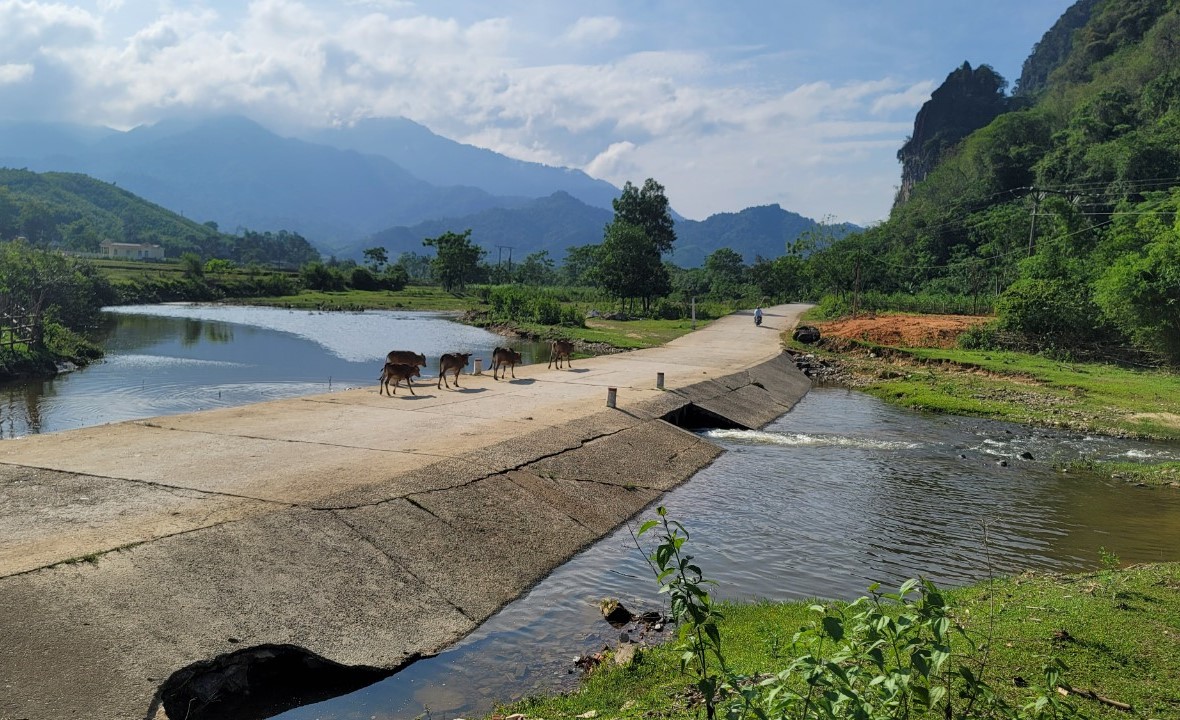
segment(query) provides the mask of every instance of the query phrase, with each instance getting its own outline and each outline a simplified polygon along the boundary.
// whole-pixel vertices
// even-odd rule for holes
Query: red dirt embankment
[[[876,316],[869,315],[816,324],[823,337],[840,337],[896,347],[908,347],[949,348],[954,346],[957,338],[964,330],[991,320],[990,316],[939,315],[906,315],[896,314]]]

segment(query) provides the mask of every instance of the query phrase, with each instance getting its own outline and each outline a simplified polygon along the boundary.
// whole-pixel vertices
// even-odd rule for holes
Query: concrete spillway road
[[[759,329],[748,313],[722,318],[663,347],[575,361],[569,369],[517,366],[514,380],[462,374],[455,390],[422,383],[391,398],[368,388],[0,441],[0,678],[0,718],[165,717],[159,684],[178,668],[246,646],[289,642],[341,663],[391,668],[415,654],[434,652],[457,639],[563,561],[715,458],[713,446],[657,419],[691,401],[756,418],[746,424],[763,424],[794,404],[808,383],[781,362],[780,333],[794,326],[803,305],[770,307]],[[617,410],[606,410],[607,387],[618,388]],[[763,366],[770,375],[734,380]],[[669,392],[655,388],[659,371]]]

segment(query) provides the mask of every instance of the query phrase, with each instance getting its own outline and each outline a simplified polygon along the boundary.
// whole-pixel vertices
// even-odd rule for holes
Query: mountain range
[[[392,257],[405,250],[423,251],[421,239],[471,228],[473,241],[488,250],[509,245],[522,255],[544,249],[559,261],[568,246],[600,242],[619,189],[580,171],[521,161],[438,136],[422,126],[402,118],[371,119],[346,127],[318,130],[301,137],[283,137],[240,115],[168,121],[126,131],[58,123],[0,123],[0,167],[85,174],[115,185],[200,223],[211,221],[225,232],[286,230],[305,236],[323,254],[360,260],[364,249],[385,244]],[[679,241],[672,261],[684,266],[698,266],[710,251],[728,245],[752,261],[755,255],[775,257],[784,253],[787,243],[817,223],[794,213],[772,206],[722,214],[698,223],[675,216]],[[856,226],[840,226],[833,231],[841,235]]]

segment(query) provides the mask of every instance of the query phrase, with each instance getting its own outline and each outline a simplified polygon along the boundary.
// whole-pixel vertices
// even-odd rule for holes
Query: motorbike
[[[755,315],[755,325],[759,327],[762,323],[762,316],[760,315]]]

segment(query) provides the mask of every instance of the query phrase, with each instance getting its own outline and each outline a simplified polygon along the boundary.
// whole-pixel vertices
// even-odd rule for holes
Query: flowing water
[[[1082,571],[1100,567],[1100,546],[1126,563],[1180,560],[1180,491],[1139,488],[1055,469],[1055,464],[1075,459],[1180,460],[1180,447],[1044,431],[995,422],[915,414],[852,391],[816,388],[792,411],[762,431],[713,430],[701,433],[728,450],[722,457],[659,501],[692,533],[688,548],[708,576],[718,581],[717,596],[730,599],[856,598],[875,580],[894,588],[908,577],[923,575],[948,586],[1026,570]],[[575,557],[451,649],[354,694],[279,714],[284,720],[413,718],[429,711],[432,717],[468,717],[490,711],[495,703],[534,693],[569,690],[578,682],[573,659],[615,643],[619,633],[602,620],[597,601],[612,596],[634,611],[663,610],[650,569],[634,543],[632,522]]]
[[[852,391],[816,388],[794,410],[761,431],[702,431],[728,452],[660,501],[691,531],[690,550],[724,599],[854,598],[875,580],[891,586],[919,573],[948,586],[1027,569],[1073,571],[1098,568],[1100,547],[1127,563],[1180,559],[1180,491],[1133,487],[1055,468],[1074,459],[1177,460],[1180,446],[1114,440],[985,421],[916,414]],[[395,347],[423,352],[433,364],[442,352],[471,350],[486,357],[505,339],[428,312],[321,313],[245,307],[167,305],[120,308],[111,313],[100,337],[109,356],[97,365],[44,382],[16,383],[0,390],[0,435],[8,437],[376,384],[384,354]],[[632,536],[633,523],[611,534],[567,563],[451,649],[351,695],[282,713],[285,720],[344,720],[472,716],[523,694],[571,689],[578,680],[572,660],[616,641],[618,633],[602,620],[597,604],[604,597],[616,597],[633,610],[663,609],[648,567]],[[543,348],[514,342],[527,362],[546,362]]]

